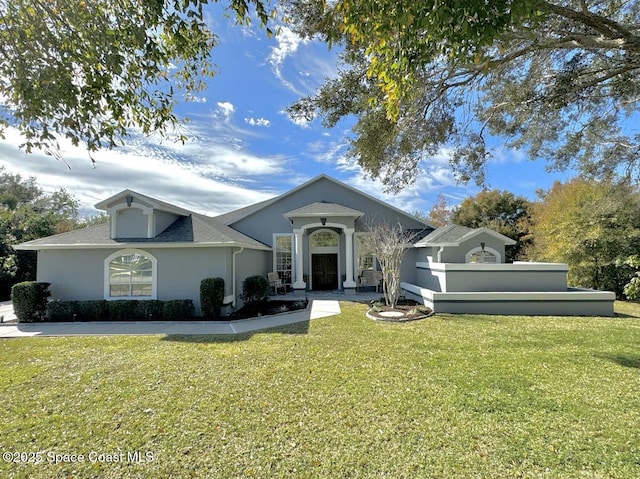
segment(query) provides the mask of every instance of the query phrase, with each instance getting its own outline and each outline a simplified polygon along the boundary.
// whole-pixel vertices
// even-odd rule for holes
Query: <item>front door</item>
[[[338,254],[312,254],[312,284],[313,290],[331,290],[338,289]]]

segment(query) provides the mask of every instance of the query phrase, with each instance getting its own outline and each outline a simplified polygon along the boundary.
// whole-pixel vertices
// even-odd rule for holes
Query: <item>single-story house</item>
[[[504,264],[505,246],[515,243],[511,239],[485,228],[474,230],[454,225],[435,229],[419,218],[325,175],[321,175],[281,195],[216,217],[202,215],[131,190],[125,190],[96,204],[110,216],[107,223],[23,243],[15,249],[38,251],[37,280],[51,283],[52,297],[59,300],[124,299],[191,299],[200,313],[199,290],[201,279],[221,276],[225,281],[225,303],[238,307],[242,281],[249,276],[277,272],[281,281],[295,292],[322,290],[353,291],[364,271],[378,269],[375,256],[364,240],[368,223],[383,222],[401,225],[404,230],[414,233],[414,243],[408,248],[401,274],[405,294],[431,306],[436,311],[503,312],[529,314],[613,314],[612,293],[586,292],[578,299],[577,292],[566,288],[566,265]],[[512,293],[515,287],[520,296],[496,296],[497,292]]]

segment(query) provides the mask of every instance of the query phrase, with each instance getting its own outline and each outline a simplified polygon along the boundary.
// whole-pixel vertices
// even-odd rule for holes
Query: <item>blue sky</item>
[[[300,39],[284,26],[277,37],[268,40],[257,25],[246,27],[234,25],[216,6],[209,19],[212,29],[218,36],[219,43],[212,54],[219,71],[195,102],[181,103],[175,112],[191,119],[181,131],[191,138],[185,145],[156,137],[134,136],[124,148],[95,153],[96,165],[95,169],[86,152],[62,141],[62,153],[71,170],[64,163],[40,153],[26,154],[19,150],[20,138],[15,129],[5,131],[6,139],[0,142],[0,162],[8,171],[35,177],[47,193],[63,186],[81,202],[83,212],[90,213],[95,203],[127,188],[203,213],[215,215],[280,194],[319,174],[324,173],[409,212],[430,210],[440,193],[453,205],[480,191],[474,184],[458,185],[450,171],[445,151],[424,161],[422,174],[416,183],[396,195],[384,195],[381,183],[365,177],[359,167],[345,158],[350,122],[344,121],[331,130],[323,128],[319,120],[308,123],[291,121],[283,111],[298,98],[311,93],[337,71],[337,55],[323,43]],[[504,189],[534,200],[536,188],[549,188],[554,181],[568,179],[568,174],[546,173],[543,161],[530,162],[522,152],[504,149],[496,139],[494,158],[489,165],[487,178],[490,188]]]

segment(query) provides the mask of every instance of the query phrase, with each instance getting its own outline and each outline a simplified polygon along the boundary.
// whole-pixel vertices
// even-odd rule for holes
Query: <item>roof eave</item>
[[[102,243],[52,244],[30,245],[25,243],[13,246],[14,249],[27,251],[30,250],[54,250],[77,249],[142,249],[154,248],[159,249],[195,248],[218,247],[241,247],[248,249],[270,251],[273,249],[266,245],[257,245],[233,241],[231,242],[205,242],[183,243],[173,242],[175,243],[154,243],[138,242],[116,243]]]

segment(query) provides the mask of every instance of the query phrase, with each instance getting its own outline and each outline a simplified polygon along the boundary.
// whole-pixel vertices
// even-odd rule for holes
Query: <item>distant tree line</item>
[[[0,167],[0,300],[9,299],[11,287],[18,282],[36,279],[36,253],[31,251],[15,251],[13,245],[51,235],[65,232],[105,221],[105,215],[99,215],[89,218],[81,218],[79,214],[79,201],[63,188],[57,190],[51,194],[47,194],[38,186],[34,177],[24,178],[19,174],[13,174],[6,171],[5,167]]]

